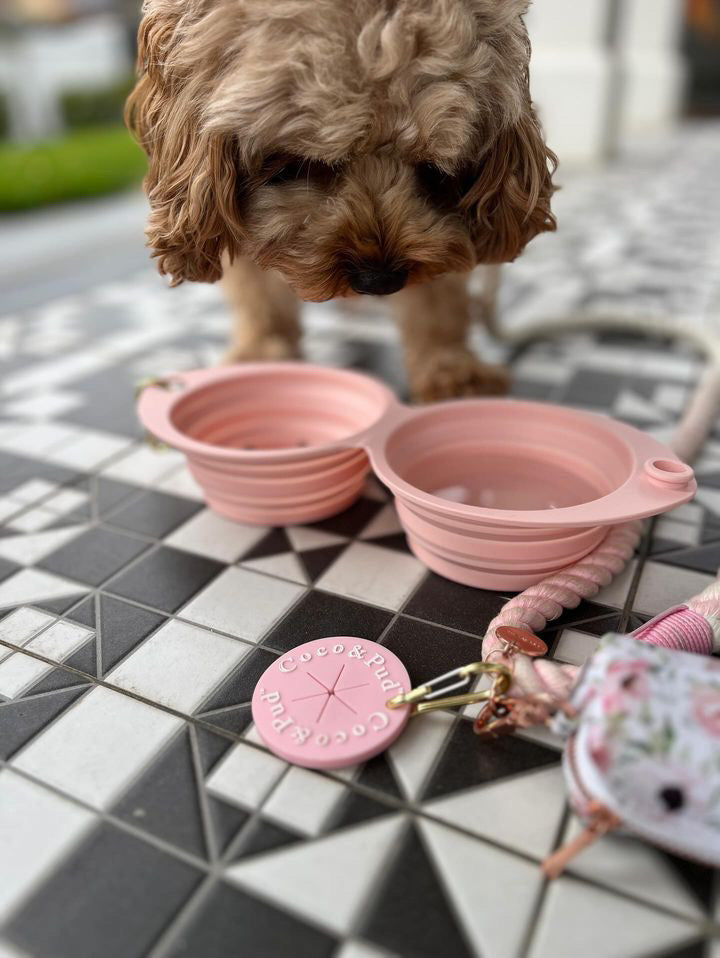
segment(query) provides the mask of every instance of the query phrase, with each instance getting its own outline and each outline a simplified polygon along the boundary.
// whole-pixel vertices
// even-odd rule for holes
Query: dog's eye
[[[284,157],[271,160],[267,169],[266,183],[275,185],[302,180],[311,180],[326,179],[334,175],[334,169],[327,164],[320,161],[297,157]]]
[[[416,168],[416,176],[421,187],[430,201],[441,207],[452,207],[457,205],[463,194],[469,186],[468,178],[464,171],[452,174],[445,171],[429,163],[421,163]]]
[[[419,181],[429,192],[433,192],[444,185],[453,178],[447,173],[434,165],[430,163],[421,163],[416,167],[416,171]]]

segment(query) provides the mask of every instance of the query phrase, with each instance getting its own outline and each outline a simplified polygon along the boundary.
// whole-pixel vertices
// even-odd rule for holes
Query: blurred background
[[[140,0],[4,0],[0,5],[0,291],[9,308],[34,304],[51,295],[66,293],[87,282],[119,276],[146,261],[141,236],[144,208],[139,189],[145,158],[123,129],[122,104],[131,86]],[[527,20],[533,43],[532,84],[549,140],[561,160],[563,176],[617,161],[629,144],[660,138],[683,120],[720,116],[720,0],[536,0]]]

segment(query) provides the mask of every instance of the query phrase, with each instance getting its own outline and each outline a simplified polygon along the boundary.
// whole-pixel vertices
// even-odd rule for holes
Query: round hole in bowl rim
[[[402,501],[413,504],[414,511],[440,519],[450,517],[468,524],[468,530],[479,524],[525,527],[548,527],[604,525],[614,524],[661,513],[692,498],[697,488],[691,469],[679,460],[671,450],[647,434],[603,415],[546,404],[507,399],[451,401],[416,410],[412,418],[403,420],[385,436],[381,444],[367,446],[375,475]],[[627,465],[623,478],[605,492],[590,500],[554,508],[530,509],[508,509],[469,504],[442,497],[422,489],[402,477],[401,470],[411,471],[419,459],[397,468],[390,464],[393,454],[392,447],[407,438],[411,429],[417,437],[417,430],[431,432],[434,424],[444,421],[450,429],[471,413],[488,416],[495,414],[525,422],[528,436],[541,431],[548,420],[561,430],[568,428],[585,440],[594,433],[597,440],[615,453],[609,463],[616,466],[615,456],[625,457]],[[648,475],[647,462],[662,463],[657,479]],[[423,449],[435,448],[429,440],[419,445]],[[439,448],[437,458],[443,459],[443,449]],[[571,458],[574,450],[560,454]],[[530,447],[540,449],[536,439]],[[658,481],[661,475],[666,476],[666,481]]]
[[[396,397],[388,387],[364,373],[297,362],[280,363],[254,363],[184,372],[167,377],[168,381],[181,387],[169,389],[150,385],[143,390],[138,401],[138,414],[149,432],[168,445],[190,456],[200,456],[205,459],[252,464],[305,461],[361,446],[363,435],[385,415],[391,406],[399,405]],[[261,389],[272,388],[274,378],[276,386],[294,382],[299,391],[304,386],[328,389],[328,401],[341,406],[343,398],[366,399],[369,411],[360,425],[347,434],[317,445],[276,447],[252,449],[212,444],[190,436],[176,425],[177,417],[193,398],[197,400],[217,387],[226,387],[235,382],[247,388],[254,383]]]

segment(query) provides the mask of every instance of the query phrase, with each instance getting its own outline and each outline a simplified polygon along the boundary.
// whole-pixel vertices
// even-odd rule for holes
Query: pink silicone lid
[[[254,722],[263,741],[271,751],[289,762],[309,768],[330,769],[350,766],[368,759],[386,749],[402,731],[409,717],[409,706],[389,709],[386,703],[392,697],[411,688],[408,673],[400,660],[390,650],[371,641],[355,637],[340,636],[315,640],[296,647],[273,662],[262,675],[253,693],[252,710]]]

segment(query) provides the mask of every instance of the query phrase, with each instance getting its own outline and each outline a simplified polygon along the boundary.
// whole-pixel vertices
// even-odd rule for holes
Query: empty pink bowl
[[[313,522],[337,513],[350,506],[361,493],[370,463],[357,438],[380,419],[395,400],[390,390],[363,374],[299,363],[261,363],[177,373],[143,389],[138,406],[139,416],[151,435],[186,454],[190,471],[203,490],[209,506],[228,518],[249,523],[280,525]]]
[[[152,435],[186,454],[190,469],[214,510],[239,521],[278,525],[312,522],[344,510],[359,496],[371,461],[375,474],[391,489],[412,551],[435,572],[466,585],[501,590],[520,590],[584,557],[603,539],[608,527],[631,519],[660,514],[692,498],[696,488],[692,470],[656,439],[604,416],[538,403],[490,399],[453,401],[415,409],[401,405],[385,386],[360,373],[295,363],[246,365],[176,374],[143,390],[138,407],[141,420]]]

